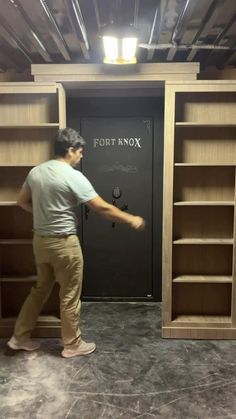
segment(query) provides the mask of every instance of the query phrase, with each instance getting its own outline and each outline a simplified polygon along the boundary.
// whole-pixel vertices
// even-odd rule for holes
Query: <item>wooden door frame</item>
[[[35,82],[53,82],[62,83],[66,91],[67,96],[86,97],[123,97],[127,98],[142,97],[147,97],[151,98],[164,97],[165,85],[165,81],[192,81],[197,80],[197,75],[200,71],[200,67],[199,63],[194,63],[148,63],[123,66],[118,66],[102,64],[31,64],[31,72]],[[158,164],[163,165],[163,150],[157,154],[154,149],[154,156],[158,155],[153,163],[153,178],[158,177],[155,171]],[[153,290],[154,300],[161,301],[161,285],[160,288]],[[158,215],[159,219],[162,219],[162,208],[155,203],[153,209]],[[159,225],[154,222],[153,229],[159,233],[156,235],[162,238],[162,225],[159,232]],[[162,178],[158,180],[159,192],[161,191],[161,201],[162,199]],[[156,259],[155,255],[153,255],[154,267],[154,275]],[[157,288],[157,281],[153,281],[153,286]],[[157,273],[160,277],[160,285],[161,283],[161,273]],[[158,123],[154,120],[154,127]],[[164,117],[161,123],[164,124]],[[154,140],[154,147],[156,146]],[[155,242],[153,247],[155,249]]]

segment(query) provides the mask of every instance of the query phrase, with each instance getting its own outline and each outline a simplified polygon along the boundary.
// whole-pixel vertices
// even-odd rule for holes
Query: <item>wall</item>
[[[214,67],[209,67],[205,70],[201,71],[199,75],[198,74],[198,79],[205,80],[227,80],[236,79],[236,69],[233,67],[228,67],[222,70],[218,70]]]
[[[2,73],[0,73],[0,82],[17,82],[34,81],[34,80],[30,73],[30,69],[26,71],[22,72],[15,72],[17,71],[13,69]]]

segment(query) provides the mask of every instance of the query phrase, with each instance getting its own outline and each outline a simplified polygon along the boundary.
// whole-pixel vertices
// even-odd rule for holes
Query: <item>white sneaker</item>
[[[91,342],[92,343],[88,343],[82,340],[81,341],[77,349],[70,349],[66,348],[62,351],[61,355],[65,358],[69,358],[77,356],[86,355],[91,353],[95,351],[96,347],[96,344]]]
[[[40,346],[40,344],[32,341],[30,339],[23,342],[19,342],[13,335],[10,340],[7,343],[7,344],[11,349],[15,350],[19,350],[32,351],[37,350]]]

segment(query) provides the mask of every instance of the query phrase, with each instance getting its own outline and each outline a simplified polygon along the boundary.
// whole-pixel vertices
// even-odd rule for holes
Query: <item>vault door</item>
[[[152,118],[136,117],[127,118],[121,117],[87,117],[81,119],[81,134],[87,140],[81,169],[91,182],[99,195],[107,201],[117,206],[123,210],[135,214],[143,216],[146,221],[146,229],[142,232],[136,232],[126,225],[113,223],[102,218],[90,211],[85,207],[83,211],[83,249],[85,260],[83,297],[146,297],[152,295],[152,151],[153,145]]]

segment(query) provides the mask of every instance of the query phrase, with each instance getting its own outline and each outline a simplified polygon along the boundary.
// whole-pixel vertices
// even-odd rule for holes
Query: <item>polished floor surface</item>
[[[84,339],[93,340],[97,343],[97,351],[89,356],[63,360],[60,355],[62,347],[59,339],[41,339],[41,349],[33,353],[18,352],[15,356],[6,356],[5,351],[6,339],[0,340],[0,419],[62,419],[119,419],[149,419],[153,418],[176,419],[216,419],[236,418],[236,341],[210,341],[164,340],[160,338],[160,303],[82,303],[82,327]]]

